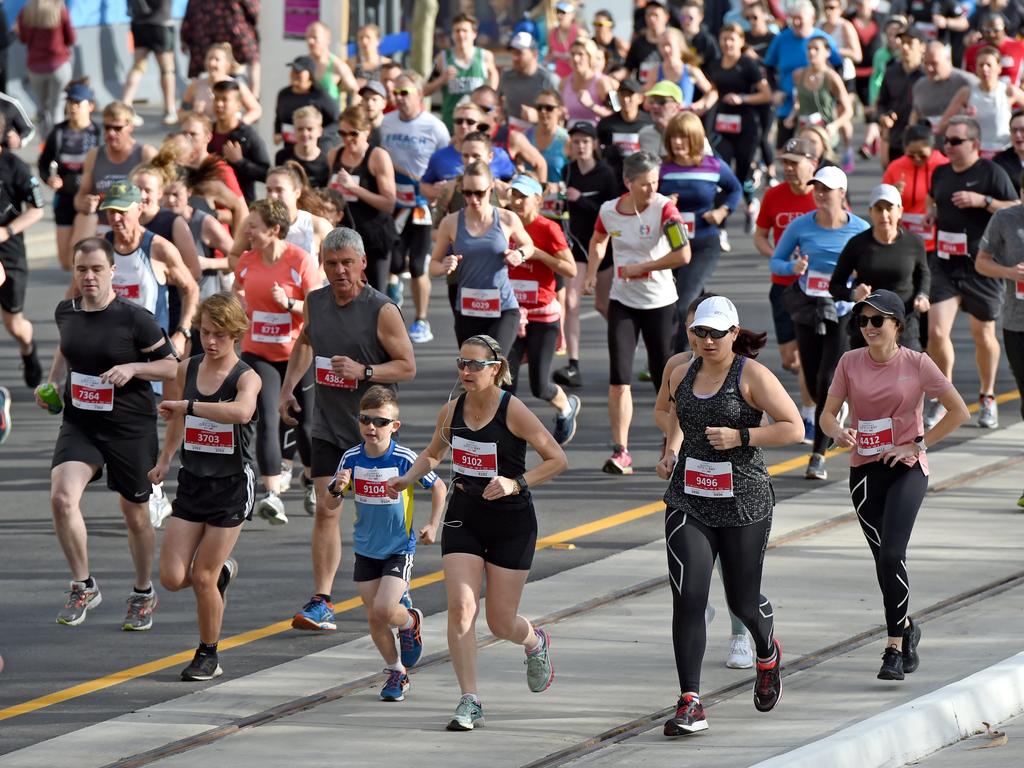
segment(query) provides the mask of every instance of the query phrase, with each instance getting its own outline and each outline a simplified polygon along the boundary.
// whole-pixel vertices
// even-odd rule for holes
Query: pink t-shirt
[[[927,355],[902,347],[889,362],[879,363],[871,358],[866,347],[845,353],[840,359],[828,395],[848,402],[850,409],[850,425],[858,431],[858,446],[851,450],[851,466],[858,466],[877,461],[886,447],[908,444],[924,433],[922,413],[924,395],[937,398],[953,385]],[[902,459],[909,467],[919,460],[922,472],[928,476],[927,456]]]

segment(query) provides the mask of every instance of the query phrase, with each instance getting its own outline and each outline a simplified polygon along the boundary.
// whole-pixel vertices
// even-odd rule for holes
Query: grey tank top
[[[343,450],[359,444],[361,440],[357,420],[360,399],[368,388],[378,382],[361,380],[346,382],[330,374],[328,360],[335,355],[347,356],[360,363],[372,366],[390,361],[390,356],[377,337],[379,313],[391,299],[367,284],[352,302],[343,306],[337,303],[329,286],[310,292],[307,297],[308,318],[304,331],[312,347],[314,358],[316,394],[312,437],[328,442]],[[382,385],[398,391],[395,384]]]
[[[664,498],[666,505],[693,515],[697,520],[711,527],[732,527],[752,524],[771,516],[774,505],[774,494],[761,449],[757,447],[741,447],[720,451],[711,446],[705,434],[706,427],[753,428],[760,426],[763,413],[745,401],[739,389],[740,376],[747,357],[737,355],[719,390],[709,398],[697,397],[693,392],[694,382],[703,362],[702,358],[696,357],[674,393],[676,414],[684,434],[684,440],[677,463]],[[731,495],[723,495],[725,463],[731,465]]]
[[[143,144],[137,141],[125,162],[115,163],[109,158],[104,145],[98,148],[93,170],[93,193],[104,197],[111,185],[116,182],[126,180],[131,170],[142,162]],[[98,211],[99,224],[107,224],[107,217],[105,211]]]
[[[476,292],[482,291],[492,293],[496,290],[500,303],[500,311],[519,309],[509,278],[504,256],[509,244],[501,225],[499,210],[494,208],[492,226],[482,236],[473,236],[465,228],[465,209],[458,212],[456,237],[452,252],[463,257],[455,274],[458,286],[458,309],[465,314],[466,304],[463,300],[463,291],[467,289]],[[486,301],[486,294],[471,294],[481,301]]]

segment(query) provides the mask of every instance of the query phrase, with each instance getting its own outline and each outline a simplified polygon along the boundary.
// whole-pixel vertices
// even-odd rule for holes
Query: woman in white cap
[[[835,366],[849,343],[847,331],[851,302],[833,300],[829,287],[839,255],[853,236],[870,228],[867,222],[846,210],[847,176],[840,168],[829,166],[820,169],[810,181],[817,209],[792,220],[778,242],[770,262],[771,273],[783,276],[797,275],[801,278],[786,289],[783,302],[794,323],[801,362],[808,388],[816,401],[815,430],[812,453],[805,475],[809,479],[827,479],[824,454],[829,440],[818,423]]]
[[[699,693],[700,671],[706,643],[705,612],[715,558],[720,558],[728,607],[753,635],[757,657],[754,703],[759,712],[771,711],[781,698],[781,647],[774,635],[773,606],[760,592],[763,560],[770,531],[775,498],[761,447],[795,444],[803,438],[803,424],[797,407],[771,370],[746,356],[764,337],[742,329],[733,302],[717,295],[701,302],[690,325],[698,345],[693,360],[674,369],[669,380],[677,418],[673,420],[658,474],[672,471],[666,495],[666,542],[673,599],[672,635],[681,692],[675,715],[664,724],[665,736],[683,736],[708,728]],[[771,417],[771,424],[761,427],[764,413]]]
[[[870,229],[852,237],[841,252],[828,288],[834,299],[842,301],[860,301],[875,291],[885,289],[894,292],[904,302],[906,317],[900,339],[901,345],[920,352],[919,313],[928,311],[931,280],[924,243],[920,236],[900,227],[903,210],[901,192],[894,186],[882,183],[872,190],[869,203]],[[865,347],[864,335],[852,328],[850,335],[852,348]]]
[[[840,446],[850,448],[850,490],[861,526],[875,560],[878,582],[882,591],[887,637],[878,679],[901,680],[919,666],[917,646],[921,636],[920,626],[910,619],[910,581],[906,563],[906,550],[928,483],[927,451],[970,417],[967,407],[957,390],[928,356],[899,344],[905,321],[905,301],[889,290],[877,290],[856,304],[852,311],[867,347],[847,352],[839,362],[820,419],[820,428]],[[929,431],[923,427],[922,405],[924,395],[939,399],[946,413]],[[844,428],[836,417],[844,401],[850,405],[851,426]]]

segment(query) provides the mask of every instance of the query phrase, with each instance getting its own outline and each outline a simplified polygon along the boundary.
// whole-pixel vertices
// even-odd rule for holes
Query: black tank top
[[[332,178],[342,167],[351,175],[357,177],[359,181],[359,186],[374,194],[379,193],[376,177],[372,173],[369,168],[369,158],[374,149],[368,148],[362,160],[357,166],[350,168],[344,165],[342,161],[342,149],[335,154],[335,161],[331,171]],[[347,206],[358,231],[362,234],[362,229],[373,223],[383,212],[361,200],[347,200]]]
[[[143,225],[149,232],[162,237],[173,244],[174,240],[173,228],[175,222],[179,215],[167,209],[161,208],[151,220]],[[181,307],[181,296],[177,286],[168,284],[167,288],[168,302],[168,327],[171,332],[180,325]]]
[[[718,451],[711,446],[705,434],[706,427],[753,428],[760,426],[763,413],[745,401],[739,389],[740,376],[747,358],[737,354],[719,390],[708,398],[694,396],[693,384],[704,360],[700,356],[694,359],[675,393],[676,414],[684,434],[684,441],[664,499],[668,507],[682,510],[710,527],[733,527],[756,523],[771,515],[774,505],[774,495],[761,448],[750,446]],[[730,488],[725,490],[728,475]]]
[[[460,395],[454,407],[450,423],[450,440],[452,447],[452,466],[456,485],[470,495],[479,496],[492,477],[499,476],[515,479],[526,471],[526,441],[512,433],[507,424],[508,407],[513,396],[503,390],[494,418],[478,430],[473,430],[466,425],[464,418],[465,394]],[[503,509],[530,505],[530,495],[528,490],[525,494],[504,497],[495,501],[482,502],[486,504],[493,504]]]
[[[180,454],[182,467],[196,477],[226,477],[239,474],[254,464],[253,450],[257,417],[256,412],[247,424],[221,424],[195,416],[186,416],[184,440]],[[243,361],[238,361],[216,392],[210,395],[204,395],[198,390],[197,381],[199,367],[205,355],[200,354],[189,359],[183,393],[183,399],[209,403],[232,402],[236,399],[238,381],[242,374],[253,369]]]

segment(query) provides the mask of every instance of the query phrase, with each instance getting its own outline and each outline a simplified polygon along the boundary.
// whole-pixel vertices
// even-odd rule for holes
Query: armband
[[[173,345],[165,333],[163,343],[151,351],[143,353],[145,357],[145,362],[154,362],[164,359],[169,356],[173,356],[176,360],[181,361]]]

